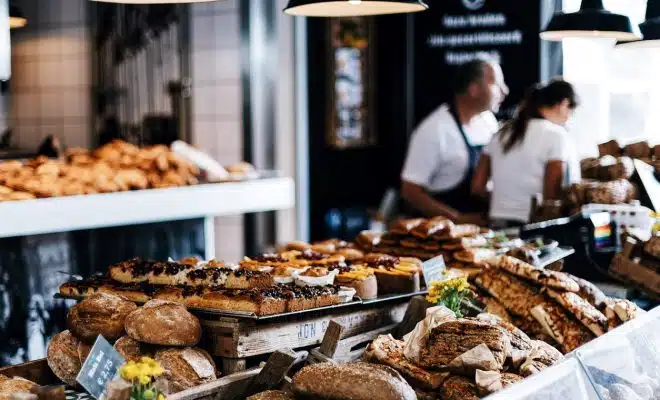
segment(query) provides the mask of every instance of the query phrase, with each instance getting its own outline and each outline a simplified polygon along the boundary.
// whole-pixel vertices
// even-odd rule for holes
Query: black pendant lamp
[[[558,41],[567,38],[575,37],[588,38],[605,38],[616,39],[622,41],[628,41],[640,39],[639,30],[631,22],[627,16],[609,12],[604,8],[602,0],[583,0],[579,11],[571,13],[566,13],[560,12],[555,14],[544,31],[540,35],[543,40]]]
[[[27,25],[27,20],[26,18],[18,6],[13,5],[15,4],[10,4],[9,11],[9,25],[11,29],[21,28]]]
[[[616,47],[627,48],[656,48],[660,47],[660,0],[648,0],[645,21],[639,25],[643,38],[640,40],[618,43]]]
[[[341,17],[364,16],[388,14],[407,13],[417,12],[426,10],[429,7],[421,0],[290,0],[284,12],[288,14],[298,16],[321,17]]]

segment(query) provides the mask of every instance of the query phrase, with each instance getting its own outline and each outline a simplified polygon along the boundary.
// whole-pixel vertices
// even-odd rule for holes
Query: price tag
[[[125,359],[118,353],[108,341],[101,336],[98,336],[76,379],[85,390],[96,399],[103,400],[107,383],[119,376],[119,368],[125,363]]]
[[[438,256],[422,263],[422,268],[425,281],[428,287],[432,281],[437,281],[444,280],[443,272],[447,269],[446,268],[443,256]]]

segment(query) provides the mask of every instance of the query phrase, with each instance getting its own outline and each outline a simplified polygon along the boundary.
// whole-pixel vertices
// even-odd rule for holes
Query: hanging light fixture
[[[219,0],[91,0],[91,1],[111,3],[128,4],[166,4],[187,3],[198,3],[218,1]]]
[[[643,38],[640,40],[617,43],[617,47],[624,48],[656,48],[660,47],[660,0],[648,0],[645,21],[639,25]]]
[[[565,38],[575,37],[588,38],[609,38],[624,41],[636,40],[640,38],[639,30],[633,25],[628,17],[624,15],[612,13],[608,11],[604,8],[602,0],[582,0],[581,6],[579,11],[571,13],[566,13],[560,12],[554,15],[545,30],[539,35],[543,40],[559,41]]]
[[[9,25],[11,29],[17,28],[21,28],[27,25],[27,20],[26,18],[18,6],[13,5],[15,4],[10,4],[9,11]]]
[[[321,17],[341,17],[364,16],[388,14],[407,13],[417,12],[426,10],[429,7],[421,0],[290,0],[284,12],[288,14],[298,16]]]

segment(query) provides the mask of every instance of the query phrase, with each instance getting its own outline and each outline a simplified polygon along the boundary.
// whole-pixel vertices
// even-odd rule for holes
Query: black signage
[[[414,15],[415,45],[414,77],[415,81],[415,125],[442,103],[452,99],[449,83],[452,72],[452,66],[469,60],[480,54],[500,61],[504,72],[506,82],[510,89],[510,94],[503,104],[498,116],[502,118],[511,117],[526,88],[540,80],[541,44],[539,37],[541,26],[541,0],[512,1],[508,0],[431,0],[427,11]]]
[[[102,400],[107,383],[119,376],[119,368],[124,364],[125,360],[113,347],[108,341],[99,335],[76,379],[85,390],[91,395],[97,399]]]

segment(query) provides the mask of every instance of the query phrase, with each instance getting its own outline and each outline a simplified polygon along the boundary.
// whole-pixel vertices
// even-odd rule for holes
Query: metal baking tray
[[[550,250],[544,255],[539,258],[539,267],[543,268],[555,262],[565,258],[575,253],[575,250],[571,247],[557,247],[557,248]]]
[[[394,294],[379,296],[377,298],[368,300],[363,300],[362,303],[366,305],[375,304],[393,300],[406,299],[414,297],[420,295],[425,295],[429,292],[426,290],[421,290],[416,292],[399,294]]]

